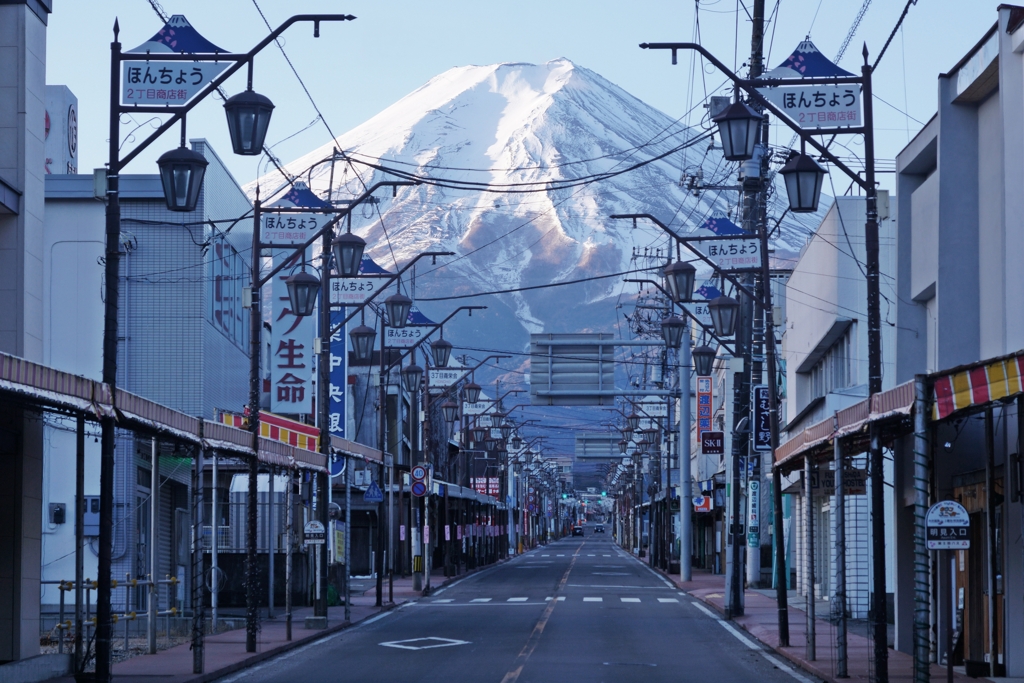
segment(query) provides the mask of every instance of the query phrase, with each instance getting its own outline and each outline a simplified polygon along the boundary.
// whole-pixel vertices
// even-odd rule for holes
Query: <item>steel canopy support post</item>
[[[837,677],[848,678],[846,578],[845,494],[844,471],[845,465],[841,438],[834,437],[835,489],[834,535],[835,539],[835,580],[834,599],[838,609],[836,635],[836,665]],[[833,609],[833,616],[837,611]]]
[[[930,679],[930,638],[931,568],[926,542],[926,529],[925,520],[929,504],[928,495],[931,479],[930,464],[930,453],[927,428],[927,384],[924,376],[916,375],[914,387],[914,545],[914,623],[913,627],[915,683],[928,683]],[[945,631],[950,632],[951,625],[947,622]],[[947,650],[947,656],[952,662],[952,653]]]
[[[680,351],[679,385],[680,395],[679,425],[678,429],[680,481],[682,490],[680,498],[680,581],[690,581],[692,577],[692,477],[690,428],[691,413],[690,387],[692,366],[691,349],[691,327],[687,320]]]
[[[150,576],[148,622],[147,626],[148,646],[148,654],[156,654],[157,650],[156,635],[156,622],[159,594],[157,586],[158,572],[158,557],[159,541],[158,537],[160,512],[159,478],[160,480],[159,461],[156,439],[154,437],[151,441],[151,479],[149,512],[150,510],[149,550],[150,554],[149,561]]]
[[[330,372],[331,362],[330,275],[331,243],[333,236],[333,230],[325,230],[321,236],[320,319],[319,333],[320,341],[320,351],[318,360],[317,395],[317,412],[319,424],[319,451],[324,457],[329,470],[318,477],[318,517],[327,532],[327,537],[331,538],[329,514],[328,490],[331,485],[330,467],[331,449],[330,416]],[[319,597],[314,606],[314,616],[327,618],[328,614],[328,555],[326,545],[318,558],[319,568]]]
[[[76,419],[76,482],[75,547],[75,608],[74,653],[74,671],[76,675],[82,671],[84,654],[82,631],[84,624],[83,602],[84,560],[84,536],[83,515],[85,503],[84,495],[85,467],[85,417],[80,413]]]
[[[808,661],[816,661],[816,625],[814,588],[815,584],[814,545],[814,523],[813,516],[814,512],[812,478],[812,467],[809,455],[805,455],[804,462],[805,532],[806,536],[805,551],[805,561],[806,571],[805,578],[806,602],[806,646],[805,655]]]
[[[191,558],[192,566],[190,587],[191,591],[192,625],[192,634],[193,674],[202,674],[204,670],[205,656],[205,622],[203,568],[204,552],[202,539],[204,500],[203,491],[204,487],[205,449],[199,444],[196,448],[196,461],[194,466]],[[200,439],[203,435],[203,421],[199,420]]]

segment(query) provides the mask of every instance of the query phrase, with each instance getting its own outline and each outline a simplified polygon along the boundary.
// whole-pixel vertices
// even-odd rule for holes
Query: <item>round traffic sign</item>
[[[411,470],[411,475],[414,480],[424,480],[427,475],[427,471],[425,467],[421,465],[415,465]]]
[[[426,494],[426,484],[421,481],[414,481],[411,485],[410,490],[413,496],[421,497]]]

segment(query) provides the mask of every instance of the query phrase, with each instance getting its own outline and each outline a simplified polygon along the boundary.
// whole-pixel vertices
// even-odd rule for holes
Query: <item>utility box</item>
[[[100,534],[100,496],[83,496],[82,515],[83,535],[89,537],[98,537]]]
[[[55,525],[61,525],[66,523],[66,504],[62,503],[49,503],[49,523]]]

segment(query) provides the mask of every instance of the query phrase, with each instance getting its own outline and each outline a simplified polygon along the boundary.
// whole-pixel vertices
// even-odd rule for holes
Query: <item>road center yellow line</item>
[[[583,541],[577,549],[572,558],[555,591],[553,598],[549,602],[533,629],[527,642],[517,657],[511,668],[502,679],[502,683],[514,683],[518,680],[523,668],[537,645],[548,621],[555,607],[559,603],[558,594],[562,592],[582,548],[585,543]]]

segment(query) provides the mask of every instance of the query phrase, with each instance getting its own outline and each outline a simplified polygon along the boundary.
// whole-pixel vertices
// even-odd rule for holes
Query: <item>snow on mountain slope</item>
[[[442,73],[366,122],[287,165],[289,173],[307,180],[318,195],[327,197],[332,176],[331,151],[335,147],[361,160],[444,181],[490,183],[495,190],[535,190],[531,192],[485,192],[425,184],[399,190],[397,199],[384,198],[378,206],[381,217],[368,205],[357,211],[352,228],[369,242],[368,254],[390,270],[426,250],[449,250],[458,254],[435,267],[423,261],[418,267],[415,296],[428,316],[438,320],[461,303],[488,304],[487,315],[452,323],[466,333],[477,331],[494,348],[523,348],[528,332],[611,331],[616,323],[615,303],[623,288],[621,277],[470,299],[429,302],[431,298],[522,288],[588,278],[630,270],[634,249],[665,249],[669,240],[656,227],[607,218],[614,213],[651,213],[682,234],[691,232],[714,212],[727,212],[737,201],[736,193],[707,191],[695,196],[678,185],[681,172],[703,168],[705,184],[734,182],[735,165],[724,162],[718,149],[710,149],[703,130],[689,129],[591,71],[563,58],[538,65],[518,63],[458,67]],[[330,197],[336,201],[360,194],[366,186],[390,177],[360,163],[335,162]],[[779,254],[798,252],[814,219],[786,221],[775,247]],[[622,171],[691,141],[692,146],[619,175],[571,187],[557,187],[557,182]],[[258,180],[263,197],[283,184],[276,171]],[[556,187],[516,183],[555,182]]]

